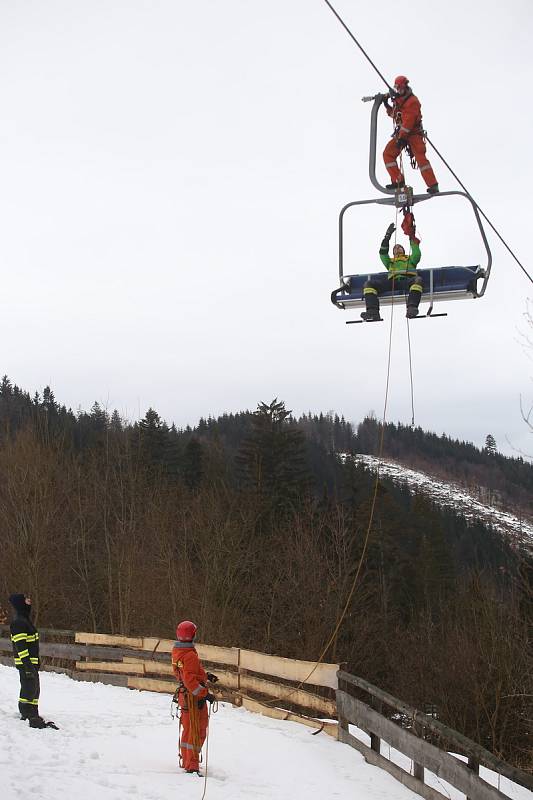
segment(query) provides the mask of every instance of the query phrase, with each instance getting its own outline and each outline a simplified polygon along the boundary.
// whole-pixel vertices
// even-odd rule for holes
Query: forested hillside
[[[50,389],[31,397],[4,378],[0,388],[0,589],[4,598],[12,591],[30,592],[41,625],[128,634],[141,633],[171,637],[178,618],[192,618],[199,624],[201,641],[254,648],[291,657],[316,658],[330,635],[349,594],[367,534],[375,478],[353,460],[337,454],[375,449],[378,422],[367,418],[356,431],[344,420],[332,415],[307,415],[295,420],[282,402],[260,403],[257,410],[225,415],[183,430],[167,425],[152,408],[138,423],[131,423],[95,404],[89,412],[74,413],[58,403]],[[378,485],[376,508],[357,587],[347,615],[327,658],[347,662],[350,669],[420,707],[434,707],[442,719],[513,763],[528,765],[532,754],[524,746],[531,692],[527,642],[531,611],[531,564],[528,556],[492,530],[432,504],[426,498],[384,481]],[[454,464],[459,464],[463,445],[390,425],[385,432],[386,447],[415,451],[428,460],[431,447]],[[511,493],[526,490],[532,467],[521,460],[485,454],[464,444],[464,454],[484,468],[493,458]]]

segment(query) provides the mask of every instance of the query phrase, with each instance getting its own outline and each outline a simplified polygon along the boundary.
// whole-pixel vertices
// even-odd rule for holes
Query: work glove
[[[411,239],[415,234],[415,221],[412,212],[406,212],[401,226],[404,233]]]
[[[407,144],[407,139],[401,137],[396,140],[396,144],[399,149],[403,149]]]
[[[208,680],[214,683],[218,682],[219,678],[214,674],[213,673],[207,672],[207,676]]]
[[[388,227],[385,234],[384,239],[390,240],[392,234],[395,230],[396,229],[394,224],[392,222]]]
[[[213,694],[208,692],[208,693],[205,698],[205,700],[211,704],[214,702],[215,702],[216,698]]]

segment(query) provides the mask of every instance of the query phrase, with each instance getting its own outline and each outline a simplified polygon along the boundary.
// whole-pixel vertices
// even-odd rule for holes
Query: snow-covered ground
[[[512,514],[482,503],[458,485],[442,481],[423,472],[410,469],[394,461],[382,460],[379,470],[381,476],[388,478],[397,483],[405,485],[415,491],[421,491],[441,506],[450,507],[468,519],[478,519],[510,537],[517,538],[521,541],[528,541],[533,544],[533,525],[529,521],[520,519]],[[354,457],[356,461],[363,464],[373,472],[377,471],[379,460],[376,456],[359,454]]]
[[[177,723],[170,718],[170,696],[71,680],[62,674],[42,673],[42,696],[40,711],[44,717],[55,720],[60,727],[59,731],[30,729],[19,717],[16,707],[19,684],[16,669],[0,665],[0,800],[57,800],[61,798],[80,800],[171,800],[202,797],[205,781],[179,770],[177,760]],[[241,800],[253,798],[274,798],[278,800],[308,800],[312,797],[370,800],[416,800],[419,796],[407,789],[382,770],[367,764],[359,753],[323,734],[312,736],[310,729],[295,723],[271,720],[224,704],[212,719],[209,739],[207,800]],[[526,800],[527,791],[503,781],[500,789],[516,800]],[[434,778],[433,785],[454,800],[464,797]],[[393,750],[390,757],[409,770],[410,762]],[[385,744],[382,754],[389,755]]]

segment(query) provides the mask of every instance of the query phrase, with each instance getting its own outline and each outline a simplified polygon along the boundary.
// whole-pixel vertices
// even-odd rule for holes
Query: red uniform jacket
[[[392,108],[387,108],[387,113],[394,119],[395,123],[400,125],[399,138],[407,138],[412,133],[420,133],[422,128],[422,121],[421,104],[417,97],[409,89],[407,95],[395,97]]]
[[[207,674],[201,664],[197,652],[191,642],[182,642],[176,641],[172,650],[172,667],[175,676],[184,686],[197,700],[205,698],[208,692],[206,686],[207,678]],[[184,694],[180,692],[180,705],[184,705],[186,700]]]

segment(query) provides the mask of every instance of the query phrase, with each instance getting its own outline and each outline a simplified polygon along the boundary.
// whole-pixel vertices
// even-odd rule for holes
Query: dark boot
[[[413,305],[409,305],[407,306],[406,317],[409,318],[414,318],[418,316],[418,306]]]
[[[29,718],[29,726],[32,728],[42,729],[46,727],[47,726],[45,721],[42,717],[38,716],[33,717]]]
[[[361,318],[366,321],[381,321],[382,319],[380,315],[379,309],[368,309],[360,314]]]
[[[398,181],[394,181],[386,185],[387,190],[388,189],[393,189],[404,188],[405,186],[405,182],[402,178]]]
[[[439,187],[438,183],[435,183],[427,188],[427,193],[431,195],[439,193]]]

